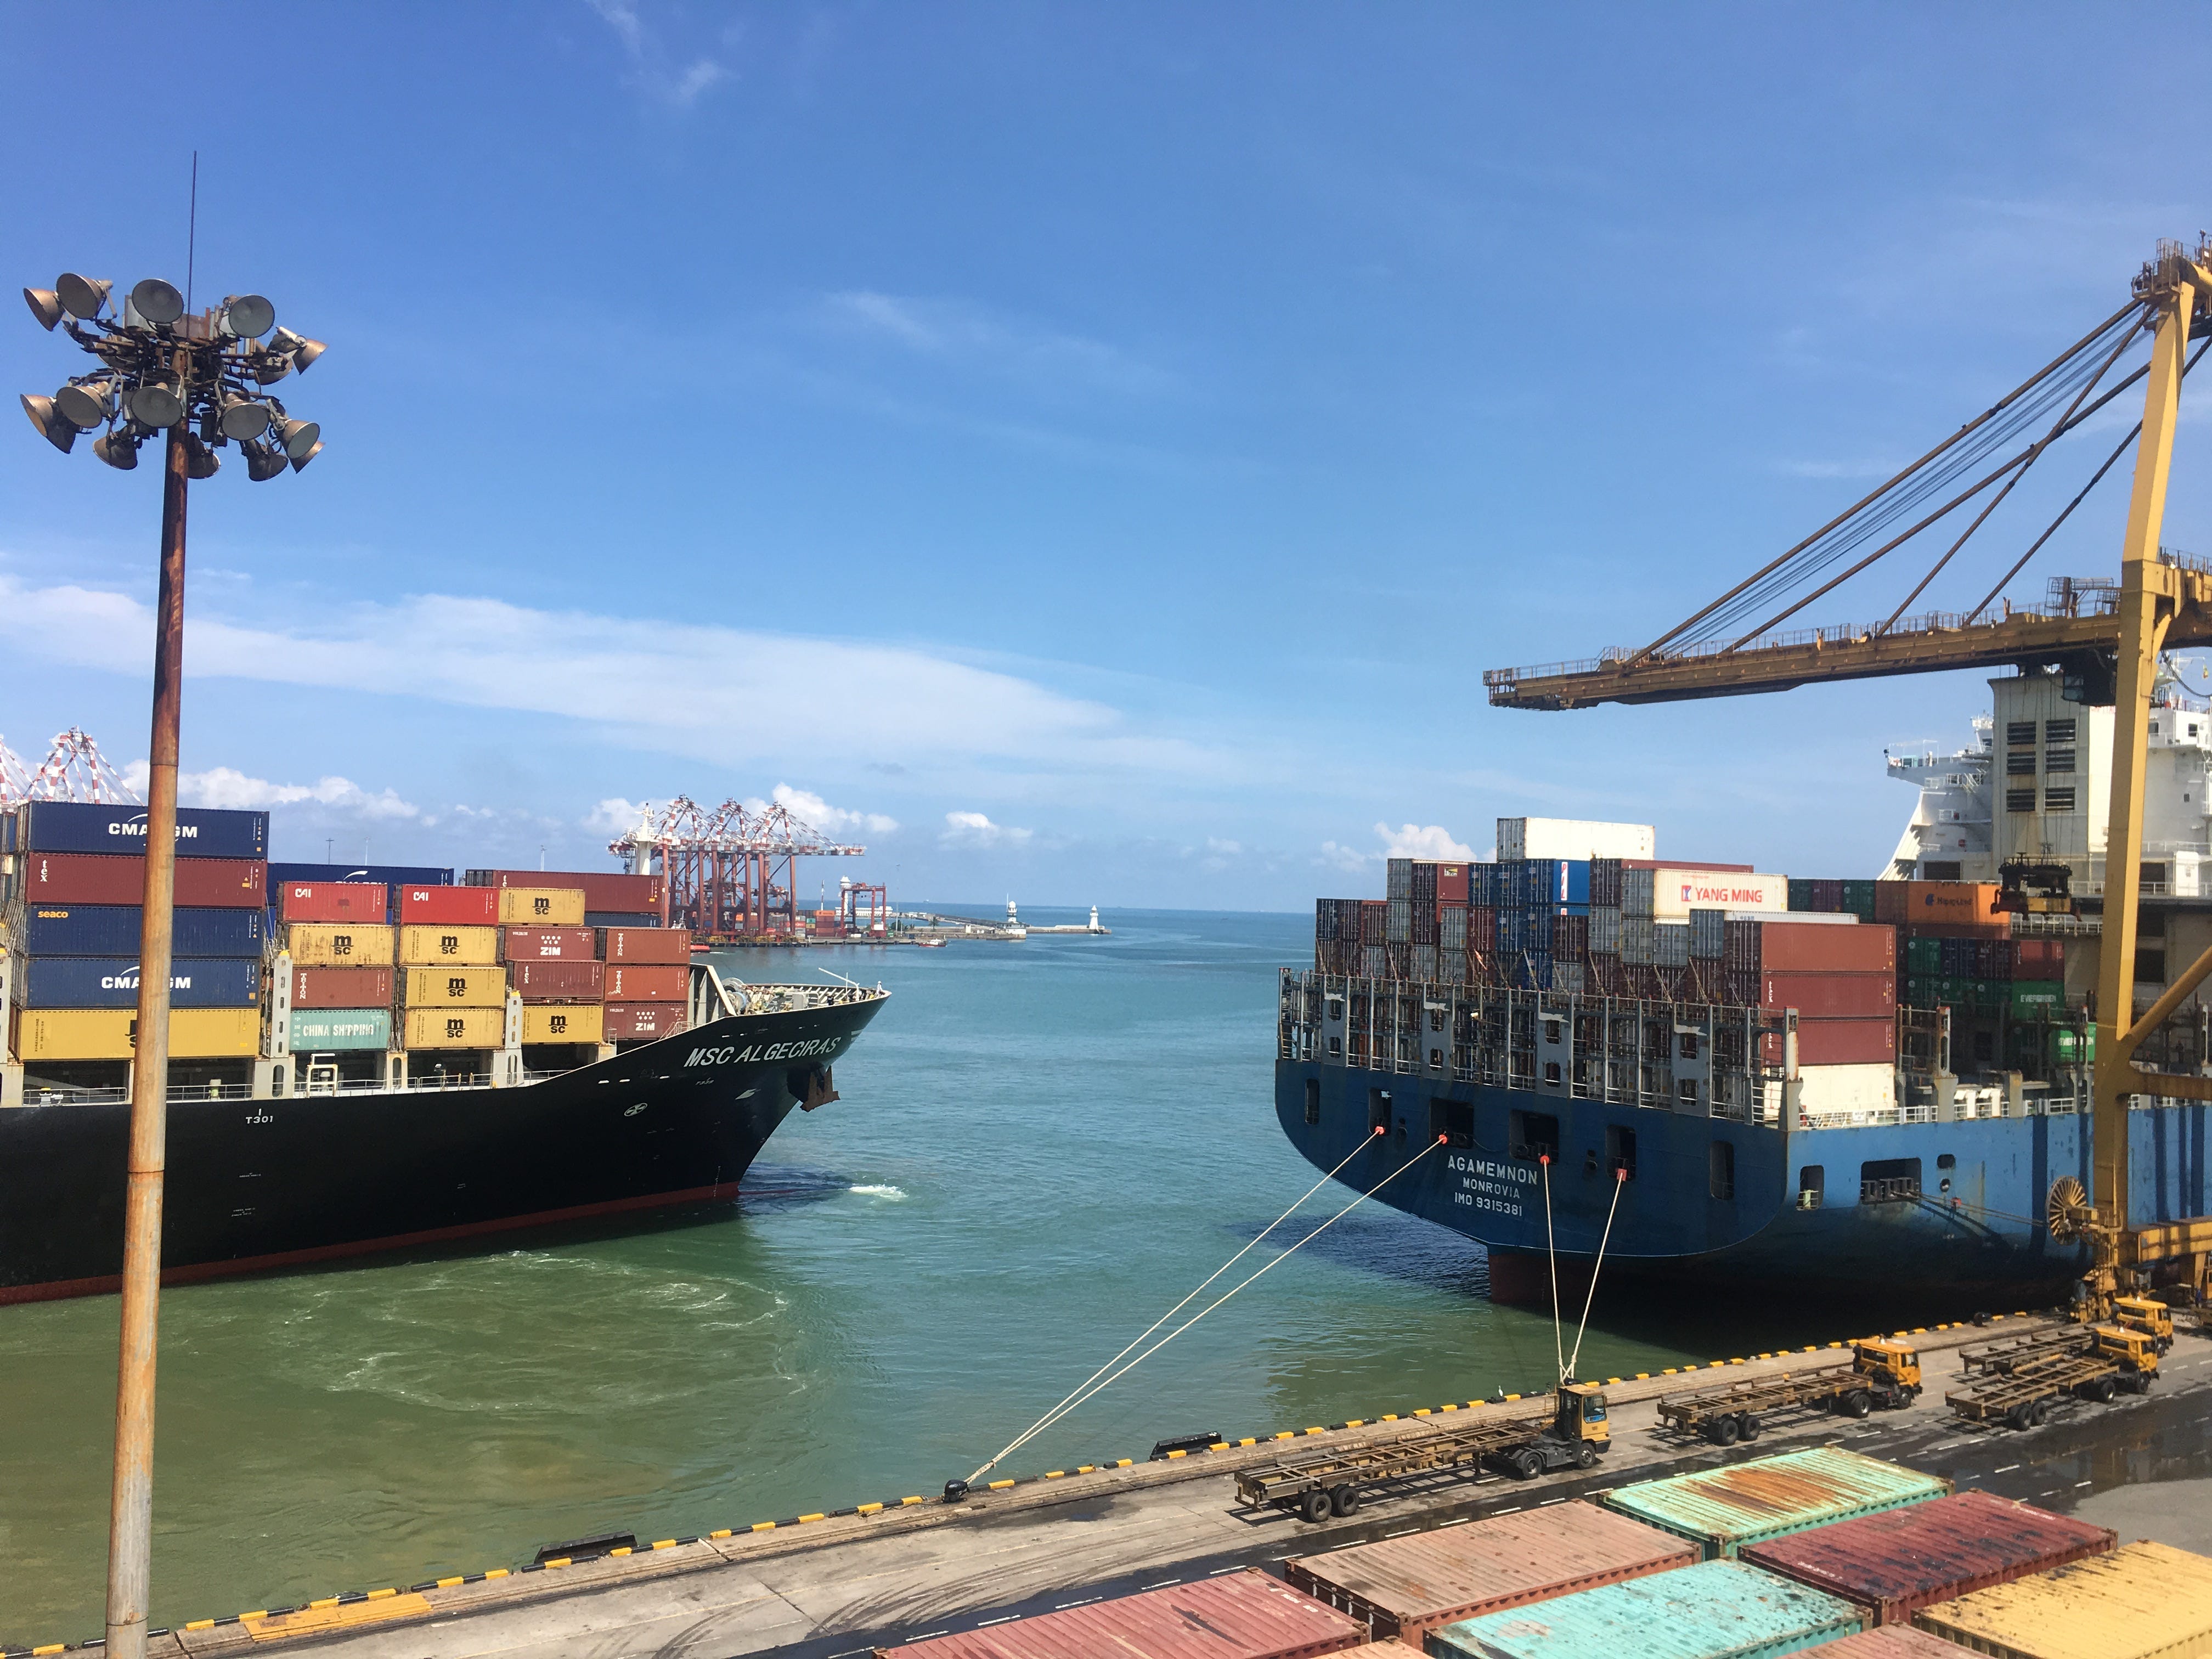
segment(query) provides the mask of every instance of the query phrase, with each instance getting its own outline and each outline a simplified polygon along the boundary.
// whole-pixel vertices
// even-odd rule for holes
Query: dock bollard
[[[969,1485],[966,1480],[957,1479],[946,1481],[944,1491],[944,1502],[949,1504],[961,1503],[969,1494]]]

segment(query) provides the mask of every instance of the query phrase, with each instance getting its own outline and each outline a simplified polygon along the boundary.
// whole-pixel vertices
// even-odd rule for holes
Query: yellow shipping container
[[[287,928],[286,946],[295,966],[391,966],[394,963],[395,928],[383,925],[294,923]]]
[[[532,924],[552,926],[582,925],[585,915],[585,896],[581,890],[509,887],[499,890],[499,921],[503,924]]]
[[[504,1036],[504,1010],[500,1008],[457,1007],[450,1008],[410,1008],[404,1014],[404,1046],[408,1048],[495,1048],[502,1046]]]
[[[2212,1558],[2155,1542],[2145,1541],[1924,1608],[1914,1615],[1914,1624],[1929,1632],[1993,1659],[2192,1659],[2212,1653]]]
[[[400,1001],[404,1007],[504,1007],[507,989],[504,969],[496,967],[455,966],[452,967],[408,967],[402,970]]]
[[[112,1060],[134,1058],[136,1010],[128,1009],[21,1010],[16,1029],[17,1058],[21,1060]],[[173,1009],[168,1024],[172,1058],[251,1057],[260,1052],[261,1012],[250,1009]]]
[[[521,1042],[525,1044],[581,1042],[599,1043],[603,1039],[604,1008],[599,1004],[564,1005],[525,1004],[521,1012]]]
[[[498,929],[491,926],[446,925],[403,925],[398,930],[399,963],[405,965],[490,965],[498,963]]]

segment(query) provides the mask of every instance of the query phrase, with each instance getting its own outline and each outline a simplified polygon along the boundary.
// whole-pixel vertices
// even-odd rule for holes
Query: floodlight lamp
[[[52,290],[26,288],[21,290],[27,303],[42,327],[50,331],[57,326],[64,313],[58,294]]]
[[[260,441],[246,441],[240,445],[245,459],[249,479],[255,482],[266,481],[282,475],[287,471],[288,462],[283,453],[272,445]]]
[[[173,324],[184,315],[185,298],[174,286],[161,279],[148,277],[135,285],[129,296],[131,308],[147,323],[160,325]]]
[[[64,273],[56,281],[55,294],[63,309],[70,315],[82,320],[94,319],[106,304],[113,285],[112,280],[88,278],[74,273]]]
[[[125,430],[112,430],[94,441],[93,453],[105,463],[118,470],[134,470],[137,464],[137,441]]]
[[[304,465],[302,459],[319,447],[319,427],[318,422],[287,418],[278,428],[281,443],[287,455],[295,462]]]
[[[295,472],[303,470],[307,465],[320,453],[325,447],[319,440],[303,454],[294,455],[290,460],[290,465]]]
[[[221,465],[221,458],[212,448],[195,434],[187,434],[185,439],[186,477],[193,481],[204,480],[215,475]]]
[[[264,295],[228,295],[223,303],[221,323],[226,331],[239,338],[256,338],[268,332],[276,325],[273,306]]]
[[[75,382],[62,388],[52,401],[58,414],[82,430],[90,430],[106,424],[114,410],[118,383],[112,378],[101,376]]]
[[[131,391],[126,399],[126,408],[131,418],[144,427],[160,430],[173,426],[183,418],[186,409],[179,387],[157,380],[146,380]]]
[[[245,360],[245,369],[258,384],[265,386],[279,381],[290,373],[292,366],[289,358],[280,352],[262,345],[248,353]]]
[[[21,403],[32,424],[52,444],[65,453],[71,450],[78,428],[55,410],[53,399],[34,394],[21,394]]]
[[[328,349],[325,343],[312,339],[306,339],[292,351],[291,356],[294,367],[302,373]]]
[[[242,441],[260,437],[270,427],[272,413],[267,404],[246,399],[229,399],[222,405],[218,428],[224,437]]]

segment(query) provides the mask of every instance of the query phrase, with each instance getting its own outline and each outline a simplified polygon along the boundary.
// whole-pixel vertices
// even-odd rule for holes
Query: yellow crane
[[[2072,697],[2115,708],[2092,1109],[2092,1192],[2064,1181],[2051,1192],[2047,1220],[2054,1235],[2091,1243],[2090,1304],[2101,1313],[2121,1286],[2121,1275],[2188,1256],[2201,1291],[2212,1246],[2212,1217],[2129,1228],[2128,1101],[2136,1095],[2212,1101],[2212,1078],[2151,1072],[2135,1063],[2136,1050],[2212,972],[2212,950],[2198,958],[2139,1020],[2132,1016],[2148,713],[2161,651],[2212,641],[2212,568],[2162,549],[2160,542],[2182,380],[2212,342],[2212,239],[2191,252],[2166,241],[2134,281],[2129,301],[2022,385],[1845,512],[1640,650],[1613,650],[1593,660],[1487,672],[1485,688],[1493,706],[1545,710],[1695,699],[1779,690],[1814,683],[1984,667],[2060,668]],[[2142,418],[1972,611],[1905,614],[2051,445],[2139,382],[2145,387]],[[2132,445],[2136,458],[2118,582],[2055,583],[2051,604],[2024,611],[2003,604],[2000,594]],[[1879,623],[1781,632],[1781,624],[1931,527],[1978,501],[1981,507],[1891,614]],[[2148,360],[2107,387],[2106,374],[2148,333]]]

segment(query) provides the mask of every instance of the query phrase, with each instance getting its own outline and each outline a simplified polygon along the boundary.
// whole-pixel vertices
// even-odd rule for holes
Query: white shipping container
[[[1885,1062],[1801,1066],[1801,1107],[1807,1112],[1871,1112],[1893,1109],[1896,1104],[1894,1066]]]
[[[1582,860],[1593,858],[1652,860],[1655,856],[1655,829],[1648,825],[1534,817],[1498,818],[1496,858],[1500,860],[1527,859]]]
[[[1653,923],[1653,962],[1661,967],[1686,967],[1691,960],[1691,929],[1686,922],[1660,922]]]
[[[1552,989],[1558,992],[1580,994],[1585,991],[1585,969],[1582,963],[1558,963],[1553,965]]]
[[[1661,921],[1686,921],[1692,908],[1786,913],[1794,920],[1797,913],[1788,913],[1787,877],[1782,874],[1719,872],[1663,867],[1647,872],[1624,871],[1624,909],[1630,908],[1626,898],[1630,878],[1648,873],[1650,879],[1650,914]]]
[[[1784,922],[1793,926],[1800,924],[1828,925],[1857,925],[1862,919],[1850,913],[1788,912],[1780,913],[1766,910],[1730,908],[1723,913],[1729,921]]]

